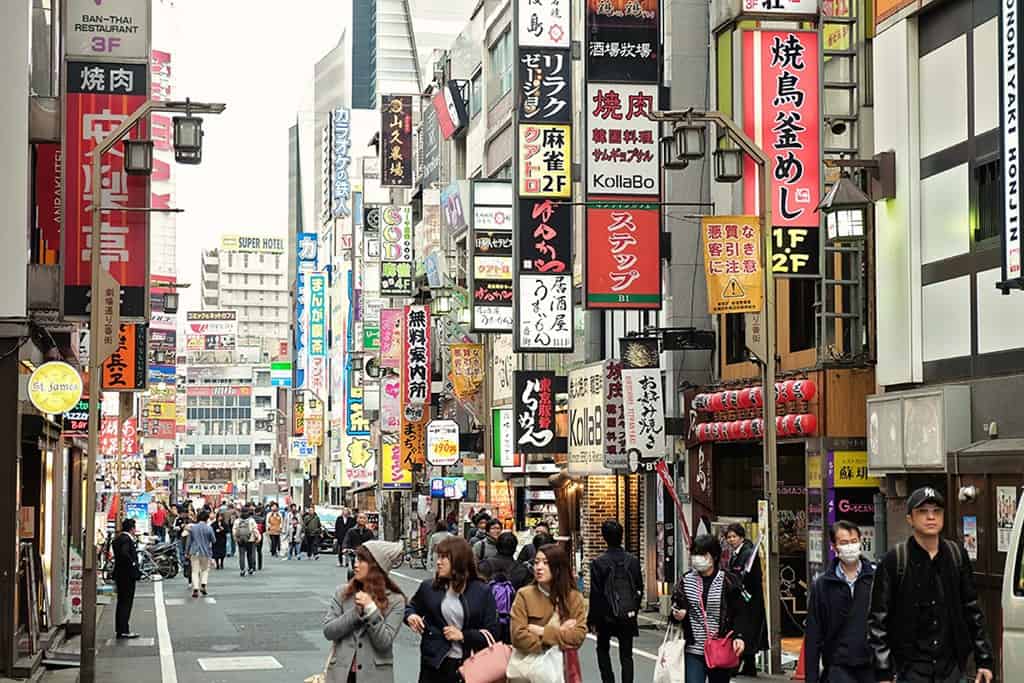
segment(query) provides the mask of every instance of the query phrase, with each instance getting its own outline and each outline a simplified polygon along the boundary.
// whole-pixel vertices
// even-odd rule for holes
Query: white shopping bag
[[[685,638],[682,628],[670,624],[666,631],[661,645],[658,650],[658,656],[654,672],[653,683],[685,683]]]

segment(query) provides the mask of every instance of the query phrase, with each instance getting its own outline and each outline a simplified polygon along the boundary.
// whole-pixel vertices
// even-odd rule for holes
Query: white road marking
[[[163,602],[167,606],[180,606],[184,605],[184,599],[180,598],[168,598]]]
[[[418,584],[423,580],[406,575],[396,571],[392,571],[388,574],[393,577],[397,577],[416,584]],[[657,655],[634,647],[633,652],[641,657],[653,661],[657,661]],[[615,648],[619,648],[617,640],[613,639],[611,642],[611,646]],[[587,634],[589,639],[596,641],[596,636],[593,634]]]
[[[161,679],[162,683],[178,683],[175,666],[173,649],[169,631],[163,593],[163,587],[161,583],[154,583],[154,595],[156,623],[160,657]]]
[[[224,671],[267,670],[282,669],[283,667],[275,657],[269,656],[238,656],[233,657],[199,658],[198,662],[200,667],[205,671]]]

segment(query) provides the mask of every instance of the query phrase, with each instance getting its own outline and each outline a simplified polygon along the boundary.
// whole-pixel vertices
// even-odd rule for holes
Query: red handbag
[[[729,631],[725,636],[712,636],[708,622],[702,594],[699,599],[699,603],[704,619],[706,637],[704,647],[705,662],[708,669],[738,669],[740,664],[740,658],[735,652],[734,648],[733,631]],[[722,600],[725,599],[723,586]]]

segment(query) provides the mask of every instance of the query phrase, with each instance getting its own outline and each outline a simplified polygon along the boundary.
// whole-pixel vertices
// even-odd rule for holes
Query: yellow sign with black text
[[[762,307],[763,290],[762,286],[761,233],[758,218],[753,216],[713,216],[703,218],[701,229],[707,288],[709,313],[714,314],[760,312]]]

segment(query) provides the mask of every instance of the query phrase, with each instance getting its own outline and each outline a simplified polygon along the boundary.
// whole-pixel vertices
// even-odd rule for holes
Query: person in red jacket
[[[166,529],[168,517],[166,504],[161,502],[157,502],[155,511],[151,514],[151,524],[154,535],[161,544],[166,541]]]

